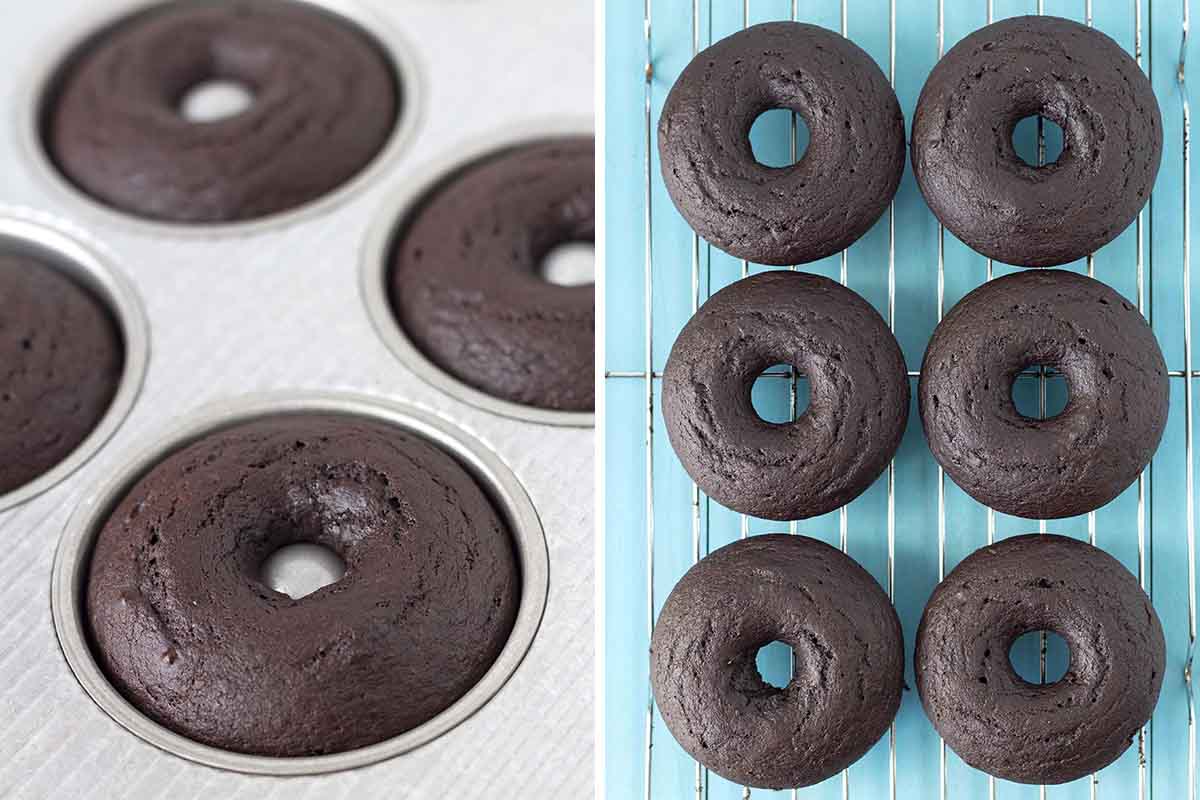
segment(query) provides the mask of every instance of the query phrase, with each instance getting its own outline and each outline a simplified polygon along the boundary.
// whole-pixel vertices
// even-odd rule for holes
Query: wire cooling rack
[[[605,475],[605,785],[608,798],[1040,798],[1197,798],[1196,735],[1190,664],[1196,635],[1195,506],[1193,438],[1192,300],[1189,114],[1186,78],[1188,0],[627,0],[609,0],[606,13],[606,212]],[[734,259],[697,238],[675,211],[659,176],[654,127],[666,94],[689,58],[712,42],[758,21],[795,18],[844,33],[871,54],[891,80],[910,123],[921,86],[939,56],[962,37],[993,20],[1032,12],[1054,14],[1096,26],[1127,48],[1150,77],[1163,113],[1165,137],[1162,165],[1151,201],[1126,232],[1094,255],[1067,267],[1099,278],[1127,296],[1152,322],[1170,369],[1171,414],[1160,450],[1138,482],[1107,506],[1081,518],[1044,522],[1016,519],[984,508],[948,481],[927,450],[914,404],[901,450],[878,483],[843,510],[799,523],[776,523],[739,515],[710,502],[688,479],[662,433],[660,410],[661,371],[678,330],[710,293],[762,267]],[[1155,715],[1123,757],[1097,775],[1058,787],[1024,786],[994,779],[969,767],[943,744],[923,713],[915,691],[907,690],[891,731],[859,762],[817,787],[779,792],[745,789],[708,772],[682,752],[657,714],[648,683],[649,634],[662,603],[679,577],[704,553],[747,535],[782,530],[813,536],[840,547],[871,571],[895,602],[906,635],[907,687],[914,687],[910,657],[917,624],[933,587],[964,556],[990,542],[1022,532],[1053,532],[1093,542],[1119,558],[1151,594],[1167,635],[1168,669]],[[1014,270],[976,254],[945,232],[926,208],[908,168],[892,207],[871,231],[843,253],[802,268],[845,282],[875,305],[901,341],[913,383],[932,329],[951,306],[981,282]],[[750,137],[760,161],[777,164],[792,162],[807,142],[803,125],[787,112],[770,112],[757,122]],[[754,405],[767,419],[787,419],[802,410],[807,387],[786,368],[771,368],[754,386]],[[1062,643],[1034,637],[1014,647],[1013,663],[1030,680],[1054,680],[1067,661]],[[1026,414],[1049,414],[1066,400],[1062,380],[1039,369],[1018,379],[1013,395]],[[1041,120],[1017,130],[1017,149],[1029,159],[1052,160],[1059,133]],[[782,682],[791,670],[786,649],[770,646],[758,654],[766,679]]]

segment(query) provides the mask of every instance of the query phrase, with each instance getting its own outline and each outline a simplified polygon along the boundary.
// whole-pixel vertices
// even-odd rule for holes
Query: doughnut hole
[[[595,268],[595,254],[594,241],[574,241],[560,244],[552,248],[543,258],[539,268],[541,277],[548,282],[560,286],[578,286],[594,284]]]
[[[760,114],[752,124],[749,134],[750,147],[756,161],[761,165],[773,168],[784,168],[800,161],[806,151],[810,137],[809,129],[803,117],[789,109],[781,108],[772,108]],[[795,118],[795,157],[793,158],[791,141],[793,132],[792,122]]]
[[[773,424],[788,424],[806,412],[810,403],[810,391],[808,379],[791,365],[784,363],[777,363],[763,370],[756,378],[751,389],[751,404],[757,416],[765,422]],[[794,379],[795,385],[795,416],[792,412],[791,387]]]
[[[776,689],[785,689],[791,681],[793,668],[792,664],[793,654],[792,648],[782,641],[777,640],[768,643],[759,648],[755,657],[755,663],[759,674],[764,683]]]
[[[178,111],[183,118],[193,123],[203,123],[214,122],[234,117],[248,110],[255,102],[255,94],[251,87],[240,81],[224,79],[210,79],[194,84],[183,93],[178,102]]]
[[[331,549],[319,544],[308,542],[300,542],[282,546],[273,552],[265,559],[260,568],[260,579],[274,590],[295,599],[299,599],[339,581],[346,573],[346,564],[338,554]]]
[[[1028,419],[1039,420],[1052,419],[1063,413],[1070,400],[1069,384],[1065,376],[1052,365],[1033,364],[1028,366],[1014,379],[1011,391],[1013,404],[1020,415]]]
[[[1019,120],[1012,132],[1012,144],[1019,158],[1026,164],[1032,167],[1048,166],[1057,162],[1063,152],[1065,145],[1064,133],[1061,126],[1049,118],[1030,115]],[[1038,125],[1039,118],[1042,124],[1043,151],[1039,154]]]
[[[1053,684],[1063,679],[1069,669],[1070,661],[1070,650],[1065,640],[1058,634],[1052,631],[1033,630],[1020,635],[1011,645],[1008,656],[1012,668],[1021,679],[1030,684]],[[1045,666],[1045,677],[1042,676],[1043,653]]]

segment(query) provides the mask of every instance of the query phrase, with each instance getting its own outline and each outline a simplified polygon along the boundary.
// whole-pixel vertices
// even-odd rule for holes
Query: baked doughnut
[[[520,601],[520,569],[510,531],[473,477],[449,455],[416,435],[387,424],[348,415],[299,413],[262,418],[206,435],[159,461],[120,501],[97,536],[87,577],[85,623],[97,661],[116,689],[148,717],[186,737],[235,752],[275,756],[305,756],[340,752],[381,742],[430,720],[465,694],[488,671],[509,637]],[[278,548],[300,542],[314,543],[335,551],[347,567],[341,579],[296,600],[262,582],[261,565]]]
[[[658,124],[658,145],[662,174],[672,200],[694,231],[729,254],[762,264],[787,265],[811,262],[846,248],[875,224],[894,196],[905,165],[904,117],[890,84],[873,59],[850,40],[819,26],[793,22],[770,22],[749,27],[706,48],[687,65],[669,93]],[[776,169],[756,162],[748,137],[756,117],[775,108],[790,109],[801,116],[811,132],[807,148],[797,164]]]
[[[979,501],[1003,513],[1034,519],[1062,518],[1082,514],[1107,504],[1135,480],[1156,451],[1166,424],[1169,399],[1167,369],[1150,325],[1127,300],[1105,284],[1073,272],[1058,270],[1023,271],[985,283],[955,305],[935,330],[924,357],[918,391],[921,416],[929,448],[954,482]],[[1035,365],[1055,368],[1065,376],[1070,399],[1061,414],[1045,420],[1025,417],[1014,406],[1011,389],[1020,372]]]
[[[919,625],[914,661],[918,690],[930,720],[949,746],[968,764],[1003,779],[1024,783],[1059,784],[1096,772],[1116,760],[1150,717],[1157,701],[1165,667],[1165,640],[1155,609],[1133,575],[1107,553],[1082,541],[1059,536],[1034,534],[1010,538],[979,550],[962,561],[934,591]],[[1062,680],[1038,686],[1025,681],[1014,671],[1008,651],[1022,634],[1041,630],[1057,632],[1070,648],[1070,665]]]
[[[595,239],[594,141],[588,136],[569,136],[530,142],[486,157],[460,169],[431,191],[397,233],[388,281],[392,306],[402,329],[427,358],[461,381],[495,397],[529,406],[568,411],[594,410],[595,306],[594,285],[558,286],[541,277],[541,261],[556,246]]]
[[[655,700],[667,726],[686,752],[721,776],[747,786],[778,789],[811,786],[840,771],[861,757],[888,729],[900,705],[904,668],[904,650],[900,622],[885,593],[868,573],[843,553],[817,540],[796,535],[770,534],[750,537],[717,550],[694,565],[671,591],[653,631],[651,679]],[[764,682],[756,667],[756,651],[773,641],[782,641],[794,650],[795,673],[786,688],[776,688]]]
[[[949,231],[975,250],[998,261],[1025,266],[1051,266],[1070,262],[1094,252],[1124,231],[1148,200],[1159,167],[1163,136],[1161,114],[1150,82],[1131,56],[1100,30],[1053,16],[1023,16],[998,21],[965,37],[937,63],[921,91],[913,121],[912,158],[915,176],[928,205]],[[1063,151],[1056,161],[1038,168],[1025,163],[1015,151],[1011,138],[1019,120],[1036,114],[1052,121],[1063,129]]]
[[[184,223],[219,223],[251,220],[294,208],[323,196],[360,172],[380,151],[391,134],[404,101],[389,58],[371,37],[346,21],[306,3],[289,0],[237,0],[233,2],[167,3],[128,16],[90,39],[64,64],[44,105],[43,138],[50,157],[66,178],[97,200],[120,211],[153,220]],[[253,92],[252,104],[240,114],[209,122],[195,122],[185,118],[178,107],[189,89],[212,80],[234,81]]]
[[[109,409],[121,379],[125,360],[125,345],[119,327],[104,302],[62,270],[25,254],[0,254],[0,496],[21,487],[56,466],[87,438]]]
[[[708,496],[730,509],[764,518],[780,520],[802,519],[829,512],[853,500],[874,482],[894,455],[907,425],[910,393],[903,353],[885,322],[868,302],[844,286],[818,275],[776,269],[745,278],[715,293],[684,326],[672,349],[665,368],[662,393],[663,414],[671,444],[687,472]],[[751,388],[760,373],[776,363],[787,363],[809,379],[810,406],[793,422],[775,424],[759,418],[751,403]]]

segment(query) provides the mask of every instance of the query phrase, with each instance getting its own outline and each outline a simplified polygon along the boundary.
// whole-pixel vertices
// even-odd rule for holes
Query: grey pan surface
[[[409,145],[340,201],[273,224],[205,234],[134,224],[82,202],[29,159],[19,111],[38,72],[67,47],[82,18],[119,6],[82,0],[47,0],[8,8],[0,32],[0,106],[11,110],[0,125],[0,163],[5,173],[5,202],[35,208],[83,228],[113,254],[143,300],[152,356],[141,393],[114,437],[69,479],[0,515],[0,610],[9,642],[0,658],[0,701],[8,717],[0,732],[0,795],[20,797],[148,797],[166,791],[177,797],[332,798],[471,797],[497,791],[534,796],[584,796],[592,790],[593,431],[554,427],[498,417],[432,388],[392,355],[374,331],[359,294],[358,263],[369,224],[390,194],[430,158],[496,131],[559,114],[587,117],[593,111],[592,3],[466,2],[364,0],[408,40],[430,94]],[[58,646],[47,601],[54,549],[71,512],[153,435],[208,404],[251,393],[298,389],[365,393],[433,408],[495,450],[525,486],[544,526],[552,576],[543,623],[521,667],[487,705],[449,733],[407,754],[352,771],[283,780],[208,768],[160,751],[122,728],[92,702],[72,674]],[[553,63],[555,80],[546,80],[546,63]],[[474,53],[469,63],[460,57],[465,46]],[[497,47],[500,30],[511,46]]]

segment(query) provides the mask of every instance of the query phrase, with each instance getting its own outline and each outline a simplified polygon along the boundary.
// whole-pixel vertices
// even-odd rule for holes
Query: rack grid
[[[608,2],[606,14],[606,214],[605,473],[606,479],[605,782],[608,798],[1000,798],[1196,798],[1196,715],[1190,668],[1196,637],[1194,436],[1192,335],[1190,113],[1187,94],[1188,0],[652,0]],[[697,237],[675,211],[659,176],[654,124],[670,86],[691,57],[710,43],[751,24],[780,18],[811,22],[846,34],[875,58],[894,85],[909,123],[921,86],[937,59],[959,39],[994,19],[1045,12],[1096,26],[1127,48],[1151,78],[1162,111],[1165,135],[1162,167],[1149,205],[1116,241],[1067,268],[1091,275],[1118,289],[1150,319],[1170,367],[1171,414],[1162,445],[1145,473],[1120,497],[1099,511],[1070,520],[1030,522],[985,509],[948,480],[927,451],[914,403],[903,445],[884,476],[860,498],[835,513],[797,523],[776,523],[739,515],[710,502],[686,476],[663,435],[659,407],[662,368],[678,330],[711,292],[763,267],[732,258]],[[924,603],[937,582],[962,558],[985,543],[1023,532],[1054,532],[1094,542],[1122,561],[1151,594],[1168,638],[1168,669],[1156,714],[1122,758],[1095,776],[1061,786],[1022,786],[991,778],[967,766],[939,740],[911,689],[890,732],[861,761],[817,787],[790,791],[747,790],[708,772],[679,749],[657,714],[648,684],[648,638],[661,604],[682,573],[710,550],[747,535],[782,530],[809,535],[840,547],[866,567],[894,599],[906,634],[907,686],[912,687],[911,645]],[[1014,270],[974,253],[944,231],[924,204],[908,167],[895,201],[875,227],[845,252],[801,268],[842,281],[871,301],[894,329],[905,354],[914,388],[928,335],[947,309],[982,282]],[[767,113],[750,133],[756,155],[767,164],[794,162],[807,140],[805,128],[788,112]],[[804,383],[788,369],[771,368],[753,388],[755,407],[768,419],[793,419],[804,401]],[[1065,646],[1045,636],[1017,642],[1013,664],[1036,681],[1066,668]],[[1024,374],[1013,391],[1019,406],[1044,414],[1067,397],[1062,379],[1038,369]],[[1018,150],[1042,161],[1061,145],[1061,134],[1040,121],[1018,129]],[[786,648],[770,646],[759,653],[760,668],[767,679],[785,680],[791,669]]]

